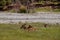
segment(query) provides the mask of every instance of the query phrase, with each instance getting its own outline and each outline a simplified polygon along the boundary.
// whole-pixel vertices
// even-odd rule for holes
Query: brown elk
[[[44,24],[45,29],[46,28],[48,24]]]
[[[30,32],[31,31],[33,31],[37,29],[35,28],[34,27],[30,25],[27,27],[26,24],[24,24],[19,28],[26,30]]]
[[[26,24],[24,24],[19,28],[24,29],[26,29],[26,25],[25,27]]]
[[[29,25],[27,29],[30,33],[30,31],[35,31],[37,29],[35,28],[30,25]]]

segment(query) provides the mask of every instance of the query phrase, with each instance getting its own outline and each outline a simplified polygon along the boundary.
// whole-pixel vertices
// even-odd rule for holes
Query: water
[[[49,12],[45,13],[40,13],[30,14],[26,14],[22,13],[24,14],[14,13],[5,13],[1,12],[0,15],[0,23],[12,23],[25,22],[38,22],[51,23],[60,23],[60,14],[52,14],[51,12],[47,13]]]

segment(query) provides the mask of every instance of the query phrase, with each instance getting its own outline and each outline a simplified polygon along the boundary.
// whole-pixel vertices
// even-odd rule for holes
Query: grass
[[[60,12],[60,9],[53,9],[52,11],[52,8],[46,7],[42,7],[40,8],[36,8],[35,11],[38,12]]]
[[[56,10],[52,10],[55,12],[60,12],[60,9],[54,9]]]
[[[19,23],[21,24],[0,24],[0,40],[60,40],[60,25],[58,24],[54,25],[56,24],[48,24],[48,27],[47,28],[43,27],[43,24],[45,23],[26,23],[27,25],[31,24],[29,25],[33,25],[32,26],[37,28],[37,31],[29,32],[25,30],[21,30],[20,28],[22,26],[20,25],[24,23]]]
[[[37,13],[38,12],[51,12],[51,8],[47,7],[40,7],[42,8],[37,8],[35,9]]]

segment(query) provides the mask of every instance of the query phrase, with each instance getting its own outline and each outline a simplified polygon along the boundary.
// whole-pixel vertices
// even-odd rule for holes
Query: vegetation
[[[55,9],[52,11],[56,12],[60,12],[60,9]]]
[[[7,5],[11,4],[12,1],[10,0],[0,0],[0,10],[4,10],[2,9]]]
[[[35,11],[38,12],[60,12],[60,9],[53,9],[49,7],[42,7],[40,8],[36,8]]]
[[[27,8],[26,7],[22,5],[19,10],[19,13],[27,13]]]
[[[13,1],[9,0],[0,0],[0,6],[10,5],[9,4]]]
[[[27,25],[31,24],[29,25],[33,25],[32,26],[37,28],[37,31],[33,31],[29,32],[25,30],[20,29],[20,28],[23,23],[19,23],[21,24],[0,24],[0,40],[60,40],[60,25],[58,24],[48,24],[48,27],[47,28],[43,27],[44,23],[26,23]]]
[[[52,8],[46,7],[40,7],[42,8],[37,8],[35,9],[37,13],[38,12],[49,12],[53,11]]]
[[[53,10],[53,11],[58,12],[60,11],[60,6],[59,5],[60,5],[60,0],[34,0],[34,1],[33,0],[29,0],[29,1],[28,0],[13,0],[13,1],[12,0],[0,0],[0,11],[4,11],[4,8],[8,10],[12,10],[13,7],[13,11],[14,11],[14,7],[16,7],[16,9],[19,9],[19,11],[20,13],[26,13],[26,11],[29,11],[30,12],[30,10],[32,10],[33,11],[34,9],[32,10],[32,9],[34,5],[36,5],[36,4],[41,4],[41,5],[39,5],[39,7],[43,5],[47,5],[48,7],[47,8],[51,6],[48,6],[48,5],[53,4],[53,5],[51,5],[52,6],[52,9],[49,8],[49,9],[46,10],[46,11],[48,10],[50,11],[50,10]],[[18,3],[20,6],[23,5],[25,7],[24,9],[22,9],[23,8],[18,6]],[[55,7],[56,9],[59,9],[59,10],[56,11],[55,9]],[[44,11],[41,7],[40,9],[42,9],[42,11]],[[57,5],[57,7],[56,6],[53,6],[53,5]],[[10,9],[9,9],[9,5],[10,5]],[[36,6],[34,8],[38,9],[38,8],[36,8]],[[45,9],[46,6],[43,7]],[[11,4],[13,4],[12,7]],[[17,4],[16,6],[15,4]],[[31,4],[33,4],[33,6]],[[19,7],[19,8],[17,8],[17,7]],[[25,8],[27,8],[27,10]],[[51,9],[49,10],[49,9]],[[15,5],[15,6],[14,5]],[[26,6],[26,7],[25,7]],[[28,7],[28,8],[27,8]],[[59,7],[59,8],[58,8]],[[53,9],[54,9],[54,10]],[[6,11],[6,10],[5,11]],[[17,11],[17,10],[16,11]]]

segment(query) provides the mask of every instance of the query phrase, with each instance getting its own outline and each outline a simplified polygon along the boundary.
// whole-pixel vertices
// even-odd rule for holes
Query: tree
[[[6,5],[8,5],[12,3],[12,0],[4,0],[6,1]]]
[[[4,0],[0,0],[0,6],[2,6],[6,5],[6,1]]]
[[[10,4],[11,4],[12,0],[0,0],[0,8],[2,11],[4,7]]]

